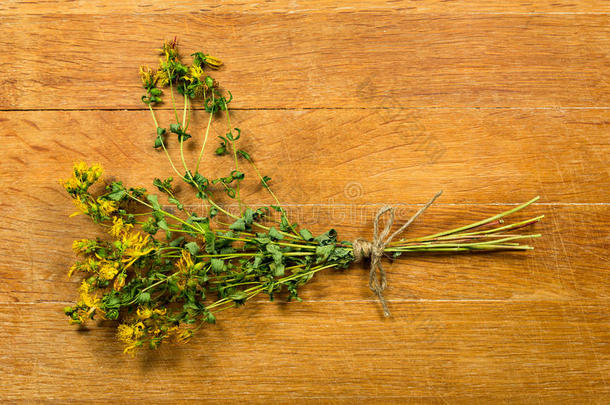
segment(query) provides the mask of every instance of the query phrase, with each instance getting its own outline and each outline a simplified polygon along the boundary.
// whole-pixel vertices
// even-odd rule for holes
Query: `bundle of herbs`
[[[248,152],[238,148],[242,130],[231,126],[229,107],[232,97],[230,92],[221,90],[209,72],[222,66],[222,61],[201,52],[193,53],[190,65],[182,61],[175,40],[163,43],[159,67],[140,67],[140,74],[145,93],[141,98],[150,110],[156,133],[153,146],[166,156],[177,179],[189,187],[197,197],[205,202],[206,212],[192,212],[178,199],[173,178],[155,178],[153,182],[155,192],[125,185],[120,181],[104,182],[100,165],[75,164],[71,178],[61,183],[73,199],[79,214],[85,214],[107,231],[107,236],[74,241],[73,248],[79,258],[70,269],[69,274],[84,273],[77,302],[63,310],[72,323],[79,324],[98,318],[117,321],[117,336],[130,354],[140,347],[156,348],[163,342],[185,342],[206,323],[215,323],[217,313],[242,304],[261,293],[272,299],[283,290],[289,300],[300,300],[298,290],[320,271],[345,267],[367,256],[371,261],[370,284],[389,314],[381,292],[385,286],[385,275],[381,262],[382,256],[397,257],[404,253],[421,252],[462,252],[508,250],[530,250],[531,246],[520,244],[523,240],[540,236],[536,234],[519,234],[512,232],[538,222],[543,216],[506,224],[504,218],[532,204],[537,198],[507,211],[477,222],[427,236],[393,241],[434,199],[396,232],[389,236],[394,214],[393,208],[382,208],[375,219],[375,237],[373,241],[340,241],[335,230],[316,236],[291,221],[270,186],[270,177],[262,175]],[[229,163],[226,177],[209,178],[199,171],[214,119],[226,119],[227,131],[214,151],[217,160],[225,155]],[[240,184],[247,178],[242,167],[248,167],[255,178],[274,200],[275,205],[250,207],[240,198]],[[193,165],[188,164],[184,145],[190,138],[190,116],[197,111],[208,115],[200,150]],[[163,87],[169,90],[175,122],[166,127],[159,125],[154,107],[162,103]],[[217,202],[220,192],[237,201],[239,213],[232,213]],[[174,162],[167,151],[171,136],[180,150],[180,162]],[[380,217],[390,215],[383,230],[378,230]],[[182,112],[176,107],[178,94],[182,97]],[[221,216],[230,222],[221,222]]]

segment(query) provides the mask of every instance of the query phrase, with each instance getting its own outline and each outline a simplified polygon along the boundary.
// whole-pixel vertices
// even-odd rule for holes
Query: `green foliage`
[[[176,134],[177,134],[178,140],[180,142],[182,142],[192,137],[191,136],[190,134],[186,133],[184,128],[182,128],[181,124],[177,123],[172,123],[174,124],[170,124],[170,132]]]
[[[130,352],[143,347],[156,348],[166,341],[187,341],[200,326],[215,323],[217,312],[243,304],[258,294],[268,294],[270,301],[281,295],[288,300],[299,300],[298,291],[320,270],[346,266],[353,258],[349,244],[337,241],[336,232],[332,230],[318,237],[292,223],[271,189],[269,176],[261,176],[249,153],[238,147],[244,135],[241,129],[231,125],[228,107],[234,96],[228,91],[222,91],[210,74],[210,69],[218,69],[223,62],[203,52],[192,53],[192,64],[182,61],[177,48],[177,40],[163,43],[160,65],[155,69],[141,67],[140,76],[146,92],[141,99],[150,109],[156,131],[154,147],[163,150],[179,180],[190,186],[184,190],[170,178],[154,178],[152,183],[159,195],[150,193],[144,188],[128,188],[120,181],[109,182],[101,195],[92,185],[101,181],[102,168],[98,166],[75,165],[73,178],[63,184],[81,212],[102,225],[109,235],[105,238],[76,241],[73,247],[79,258],[70,271],[84,276],[76,304],[63,310],[72,323],[81,324],[100,317],[119,321],[117,336]],[[240,198],[240,184],[251,178],[239,164],[245,160],[251,165],[258,179],[275,201],[275,205],[255,208],[247,206]],[[212,121],[224,115],[228,121],[215,155],[230,155],[230,166],[215,162],[213,167],[199,165]],[[208,126],[200,143],[202,147],[194,171],[188,166],[183,143],[189,139],[190,115],[197,111],[207,115]],[[153,107],[162,101],[163,89],[167,90],[173,110],[173,123],[160,126]],[[220,193],[235,199],[241,213],[237,216],[215,202]],[[184,192],[193,192],[207,206],[193,213],[184,202]],[[171,157],[179,154],[167,148],[167,132],[178,136],[180,161],[177,165]],[[182,114],[176,107],[176,94],[183,95]],[[191,109],[195,102],[206,111]],[[218,178],[209,173],[229,173]],[[280,214],[278,219],[269,214],[273,211]]]

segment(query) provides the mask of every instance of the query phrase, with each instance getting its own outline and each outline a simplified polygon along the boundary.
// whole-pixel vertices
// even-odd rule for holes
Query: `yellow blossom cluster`
[[[187,251],[183,249],[181,258],[177,261],[175,265],[177,269],[177,274],[176,285],[180,290],[184,290],[190,278],[191,274],[194,264],[191,254]]]
[[[99,302],[97,295],[91,295],[91,291],[92,289],[90,284],[84,279],[79,289],[80,299],[79,303],[90,308],[95,308]]]
[[[109,230],[109,234],[114,237],[119,238],[130,231],[133,227],[133,225],[131,224],[126,224],[121,217],[114,217],[113,220],[113,224]]]
[[[62,180],[61,183],[66,190],[72,195],[77,195],[85,192],[88,188],[99,180],[103,173],[102,167],[98,164],[95,164],[89,167],[85,162],[81,162],[75,163],[73,167],[73,173],[72,177],[66,180]]]
[[[151,347],[156,347],[163,341],[167,340],[173,343],[185,343],[193,336],[193,331],[187,328],[170,324],[166,316],[167,309],[159,309],[139,306],[136,312],[136,316],[131,322],[120,324],[117,331],[117,338],[125,345],[124,352],[126,353],[133,354],[137,348],[141,347],[147,341]]]
[[[94,221],[99,222],[108,219],[112,213],[116,212],[118,208],[118,203],[101,197],[95,199],[88,191],[91,186],[100,180],[103,173],[102,167],[98,164],[89,166],[84,162],[79,162],[73,165],[73,173],[72,177],[66,180],[61,180],[60,183],[73,198],[73,202],[78,210],[70,216],[82,214],[90,216]]]
[[[139,69],[139,74],[144,88],[155,87],[157,83],[159,77],[158,72],[153,70],[148,66],[142,65]]]
[[[93,257],[86,257],[85,260],[75,262],[70,268],[68,273],[68,277],[71,277],[73,273],[77,271],[89,273],[94,273],[98,271],[100,267],[100,261]]]
[[[135,349],[139,346],[141,346],[141,342],[139,340],[145,333],[145,327],[142,322],[138,322],[133,324],[120,324],[117,329],[117,337],[121,342],[125,344],[124,353],[133,353]]]

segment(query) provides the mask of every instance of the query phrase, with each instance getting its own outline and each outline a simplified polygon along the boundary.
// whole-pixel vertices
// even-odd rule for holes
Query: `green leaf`
[[[183,236],[179,236],[181,237],[176,238],[169,243],[170,246],[172,247],[176,247],[181,246],[185,239]]]
[[[207,323],[214,324],[216,323],[216,319],[212,312],[208,312],[206,317],[205,319]]]
[[[239,180],[241,180],[245,177],[244,173],[241,172],[237,170],[233,170],[231,173],[231,177],[234,179]]]
[[[158,230],[157,220],[153,217],[151,217],[142,225],[142,229],[146,232],[152,235],[156,234]]]
[[[238,133],[238,135],[234,137],[232,132],[231,131],[226,134],[226,136],[229,140],[234,142],[235,141],[239,139],[241,135],[241,130],[238,128],[234,128]]]
[[[126,190],[122,189],[124,190],[119,190],[115,192],[110,193],[106,195],[106,198],[113,201],[121,201],[127,194]]]
[[[210,260],[211,268],[214,272],[219,273],[223,271],[225,266],[224,263],[223,259],[213,258]]]
[[[317,263],[319,263],[326,262],[335,248],[335,246],[331,244],[332,245],[328,245],[318,246],[316,249]]]
[[[301,229],[299,232],[303,239],[307,241],[311,241],[313,240],[313,236],[311,232],[309,230],[305,229]]]
[[[276,277],[280,277],[284,275],[285,273],[285,265],[282,263],[275,263],[275,262],[270,264],[270,267],[272,271],[273,276]]]
[[[197,243],[195,242],[190,242],[184,245],[184,247],[194,256],[198,253],[200,249]]]
[[[267,244],[266,249],[271,255],[273,259],[274,263],[269,267],[272,269],[274,277],[280,276],[284,274],[283,254],[278,246],[273,244]]]
[[[241,291],[237,291],[229,295],[228,298],[235,301],[242,301],[246,299],[247,298],[247,294],[245,292]]]
[[[161,210],[161,207],[158,201],[158,197],[156,195],[152,194],[148,194],[146,197],[153,207],[153,209],[158,211]]]
[[[246,159],[246,160],[251,161],[252,161],[251,157],[248,153],[243,150],[237,150],[237,153]]]
[[[239,219],[229,226],[229,229],[237,231],[245,231],[246,227],[245,226],[245,222],[243,219]]]
[[[337,237],[337,233],[334,229],[330,229],[330,230],[323,234],[313,239],[322,245],[324,245],[336,243]]]
[[[210,253],[211,254],[215,252],[215,242],[216,238],[215,234],[211,231],[210,230],[206,230],[204,234],[205,240],[206,241],[205,248],[206,252]]]
[[[261,179],[261,183],[263,186],[264,187],[268,189],[269,187],[269,181],[271,181],[271,177],[267,176],[265,176]]]
[[[284,232],[289,232],[291,229],[290,222],[289,224],[288,220],[283,212],[282,214],[280,224],[280,230]]]
[[[177,199],[173,197],[169,197],[168,200],[170,203],[175,204],[178,210],[183,210],[183,204],[179,203],[181,202],[177,200]]]
[[[169,227],[165,219],[162,219],[157,222],[158,227],[166,231],[170,231]]]
[[[150,294],[147,292],[141,292],[138,297],[138,299],[137,299],[140,304],[146,304],[150,302]]]
[[[192,137],[191,136],[191,135],[185,132],[181,125],[177,123],[173,123],[175,124],[170,124],[170,132],[174,133],[178,135],[178,140],[180,141],[184,141]]]
[[[278,230],[273,227],[272,226],[269,230],[269,235],[273,238],[277,240],[279,240],[283,239],[284,236]]]
[[[107,198],[113,201],[121,201],[126,195],[127,197],[127,192],[121,182],[114,182],[108,187],[113,191],[105,196],[107,197]]]
[[[244,211],[243,216],[243,217],[245,224],[249,226],[252,225],[252,224],[254,220],[254,211],[250,208],[248,208]]]
[[[159,148],[163,146],[163,137],[166,132],[166,130],[165,128],[157,127],[157,135],[155,139],[154,146],[154,148]]]
[[[169,177],[169,178],[162,180],[156,177],[153,181],[153,185],[157,187],[158,188],[160,192],[167,193],[172,190],[171,183],[173,181],[173,177]]]

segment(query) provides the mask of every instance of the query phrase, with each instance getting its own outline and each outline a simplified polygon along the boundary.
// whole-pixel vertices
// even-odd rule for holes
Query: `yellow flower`
[[[123,274],[119,274],[119,276],[115,278],[113,285],[113,286],[116,291],[120,291],[125,284],[125,275]]]
[[[206,55],[205,58],[205,63],[212,68],[216,69],[220,68],[223,64],[223,62],[221,60],[210,55]]]
[[[144,235],[139,232],[135,231],[136,232],[125,232],[122,237],[122,244],[124,245],[125,249],[123,253],[127,257],[126,261],[128,261],[132,258],[141,256],[149,253],[152,249],[145,249],[150,240],[149,237],[151,235]]]
[[[68,193],[76,193],[81,189],[82,183],[78,178],[72,177],[72,178],[65,180],[60,180],[60,184],[65,188]]]
[[[86,239],[83,239],[79,240],[75,240],[72,245],[73,251],[77,254],[86,253],[90,253],[94,251],[96,246],[96,245],[95,241]]]
[[[137,314],[140,319],[145,320],[149,318],[153,315],[153,311],[149,308],[143,307],[139,307],[137,310]]]
[[[119,237],[124,233],[128,232],[134,226],[131,224],[125,224],[121,217],[113,217],[113,224],[109,231],[109,234],[113,236],[118,238]]]
[[[82,270],[90,272],[96,272],[100,265],[100,261],[93,259],[95,258],[88,258],[86,262],[84,262],[82,266]]]
[[[84,279],[79,289],[80,297],[80,302],[88,307],[96,307],[99,302],[98,296],[91,296],[90,291],[91,287]]]
[[[78,254],[86,250],[86,246],[85,243],[89,241],[85,239],[81,239],[83,240],[77,240],[73,241],[72,248],[75,253]]]
[[[87,214],[89,211],[89,207],[86,203],[82,201],[80,196],[76,196],[76,197],[73,201],[73,202],[78,210],[69,216],[71,217],[82,214]]]
[[[139,70],[139,74],[144,88],[152,87],[156,86],[157,81],[158,77],[155,71],[153,71],[150,67],[146,66],[140,66]]]
[[[79,263],[76,263],[71,266],[69,271],[68,274],[68,278],[70,278],[74,272],[80,269],[80,267]]]
[[[95,174],[95,176],[99,178],[103,173],[103,168],[100,164],[96,163],[95,163],[91,166],[90,170]]]
[[[139,338],[144,335],[145,331],[145,326],[142,322],[138,322],[133,326],[134,332],[134,336],[136,339]]]
[[[82,174],[87,172],[89,168],[88,169],[88,165],[85,162],[81,161],[82,162],[77,162],[73,165],[73,169],[76,176],[82,176]]]
[[[99,210],[102,215],[107,216],[108,216],[113,212],[117,210],[117,203],[113,201],[98,199],[97,201],[99,205]]]
[[[184,290],[190,278],[191,271],[193,267],[193,261],[191,256],[189,252],[183,249],[181,258],[176,264],[178,271],[178,276],[176,280],[176,285],[180,290]]]
[[[113,279],[118,272],[117,265],[117,263],[111,264],[107,262],[103,264],[102,265],[99,270],[99,276],[106,280],[110,280]]]
[[[168,329],[166,333],[166,338],[172,343],[186,343],[193,336],[193,332],[191,329],[187,329],[180,327],[175,326]]]
[[[196,79],[200,79],[201,77],[204,73],[203,69],[199,66],[192,65],[189,69],[189,75],[184,77],[185,79],[190,81],[191,82],[192,82]]]
[[[131,326],[127,324],[120,324],[117,328],[117,337],[120,341],[129,345],[133,344],[134,342],[133,338],[134,332],[134,328]]]
[[[158,85],[162,87],[168,85],[169,83],[169,77],[167,71],[163,70],[164,69],[159,69],[155,74],[156,81]]]
[[[193,335],[193,331],[189,329],[183,329],[176,337],[176,341],[179,343],[186,343],[190,340]]]
[[[81,161],[74,164],[73,168],[74,174],[73,178],[76,180],[81,182],[87,186],[87,187],[96,182],[100,178],[103,173],[102,167],[98,164],[94,164],[89,167],[86,163]]]
[[[133,354],[136,348],[141,347],[141,343],[137,340],[144,335],[145,331],[145,327],[142,322],[138,322],[138,323],[130,325],[126,324],[120,324],[117,328],[117,335],[118,340],[127,345],[126,346],[123,353]]]
[[[177,44],[177,40],[175,37],[174,40],[170,41],[165,41],[162,47],[162,49],[160,49],[160,53],[165,56],[165,61],[172,61],[177,59],[178,57]]]
[[[180,272],[187,273],[189,273],[193,266],[193,262],[191,254],[186,250],[183,250],[181,259],[177,262],[176,266]]]

